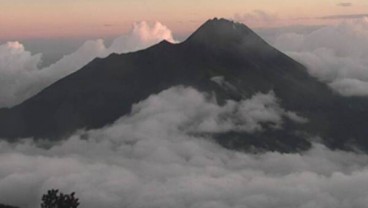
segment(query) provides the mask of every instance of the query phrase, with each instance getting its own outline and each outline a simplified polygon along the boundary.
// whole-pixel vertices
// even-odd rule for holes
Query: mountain
[[[53,139],[62,139],[81,128],[92,129],[101,127],[111,123],[123,115],[130,113],[133,104],[161,91],[177,85],[190,86],[204,92],[215,93],[220,104],[230,99],[238,101],[259,92],[267,93],[272,90],[279,99],[283,108],[295,112],[308,119],[307,123],[286,122],[283,129],[267,128],[266,131],[253,134],[247,133],[231,132],[213,135],[215,139],[225,147],[243,150],[257,149],[274,150],[284,152],[293,152],[307,149],[311,146],[310,137],[320,137],[323,143],[334,149],[350,149],[354,146],[366,151],[368,147],[368,127],[368,98],[343,97],[333,92],[324,84],[309,75],[305,67],[271,46],[245,25],[222,19],[215,19],[206,22],[185,41],[179,44],[172,44],[166,41],[141,51],[125,54],[113,54],[103,59],[97,58],[78,71],[58,81],[45,89],[35,96],[10,109],[0,109],[0,137],[12,140],[23,137],[29,137]],[[213,77],[222,77],[233,86],[232,90],[220,86],[213,81]]]

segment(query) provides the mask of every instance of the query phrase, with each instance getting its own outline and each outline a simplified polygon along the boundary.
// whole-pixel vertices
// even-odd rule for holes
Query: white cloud
[[[289,55],[307,66],[310,74],[327,83],[333,89],[345,96],[368,96],[368,18],[364,19],[345,21],[337,25],[326,26],[306,34],[289,33],[280,35],[274,43],[275,47],[280,49]]]
[[[37,66],[41,59],[41,54],[33,55],[24,49],[23,45],[18,42],[9,42],[0,46],[0,106],[2,106],[8,102],[8,100],[16,100],[18,95],[17,90],[21,90],[24,84],[27,79],[32,79],[33,73],[38,71]]]
[[[122,36],[114,40],[110,48],[109,47],[110,52],[123,53],[131,51],[135,51],[141,49],[146,48],[163,40],[166,40],[170,42],[175,43],[176,42],[173,37],[171,30],[161,23],[157,22],[151,24],[147,22],[143,21],[134,24],[130,36]]]
[[[344,7],[350,7],[354,5],[350,2],[341,2],[337,4],[337,6]]]
[[[146,100],[137,104],[133,108],[133,114],[136,113],[134,118],[138,117],[148,123],[153,125],[157,120],[162,120],[159,125],[171,126],[176,128],[185,129],[191,132],[225,132],[230,131],[249,132],[262,131],[262,124],[268,123],[275,128],[282,128],[283,118],[288,118],[296,122],[304,122],[304,119],[292,112],[286,111],[280,107],[278,101],[273,92],[266,94],[256,94],[249,99],[238,102],[229,100],[222,106],[217,105],[212,97],[205,96],[194,89],[188,88],[176,87],[164,91],[157,96],[151,96]],[[129,122],[134,125],[134,120]],[[163,124],[164,121],[170,122]],[[144,128],[150,129],[149,126]]]
[[[6,70],[10,72],[17,72],[18,70],[31,71],[36,70],[37,68],[37,64],[40,62],[41,56],[40,54],[34,55],[24,49],[24,47],[21,43],[17,42],[8,42],[8,43],[1,45],[0,46],[0,53],[2,54],[0,57],[0,68],[4,71]]]
[[[49,188],[58,188],[65,193],[75,191],[81,202],[81,207],[151,207],[196,207],[200,208],[211,207],[273,207],[329,207],[333,208],[358,207],[367,207],[368,183],[367,156],[354,153],[331,151],[322,146],[317,145],[309,151],[301,154],[281,154],[272,152],[254,155],[227,150],[206,139],[187,133],[191,127],[185,124],[193,119],[202,121],[222,113],[225,107],[219,107],[206,95],[201,94],[190,88],[172,88],[135,105],[133,113],[120,119],[110,127],[76,134],[67,140],[46,149],[40,148],[30,140],[16,144],[0,142],[0,202],[26,207],[38,207],[41,195]],[[274,99],[272,93],[257,95],[242,102],[266,104]],[[244,117],[252,116],[253,111],[247,111]],[[255,112],[259,112],[259,107],[255,106]],[[197,114],[197,118],[192,117]]]
[[[32,55],[31,52],[27,51],[21,43],[17,42],[10,42],[0,45],[0,107],[7,107],[15,105],[32,96],[50,84],[67,75],[76,71],[97,57],[104,57],[113,52],[118,53],[130,52],[148,47],[164,39],[175,43],[171,32],[167,27],[158,22],[151,24],[144,22],[135,23],[130,33],[118,37],[108,49],[102,39],[86,41],[78,50],[71,54],[65,56],[60,60],[48,67],[44,68],[39,68],[41,61],[41,54]]]

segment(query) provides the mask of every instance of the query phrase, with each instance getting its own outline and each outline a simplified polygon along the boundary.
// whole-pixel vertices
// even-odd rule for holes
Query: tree
[[[42,195],[42,199],[41,208],[77,208],[79,205],[79,199],[75,197],[75,193],[74,192],[70,194],[64,194],[55,189],[52,189],[47,192],[47,194]]]
[[[13,206],[8,205],[0,204],[0,208],[18,208]]]

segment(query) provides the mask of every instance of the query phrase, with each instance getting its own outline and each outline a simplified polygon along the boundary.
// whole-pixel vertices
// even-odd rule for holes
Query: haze
[[[295,25],[323,25],[333,23],[335,19],[346,18],[364,17],[368,10],[368,3],[364,0],[341,1],[333,0],[322,1],[318,0],[281,0],[277,1],[271,0],[232,0],[228,1],[218,0],[191,0],[187,1],[171,0],[104,0],[65,0],[61,1],[39,0],[0,0],[0,41],[32,39],[37,38],[104,37],[115,36],[127,32],[130,28],[132,22],[144,20],[149,21],[160,21],[172,29],[175,34],[180,35],[188,34],[200,25],[204,20],[217,16],[238,20],[254,27],[275,27]]]

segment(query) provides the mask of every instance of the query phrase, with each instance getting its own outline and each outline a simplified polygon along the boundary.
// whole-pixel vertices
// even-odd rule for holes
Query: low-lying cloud
[[[326,26],[306,34],[290,33],[279,35],[273,45],[307,66],[309,73],[322,81],[327,83],[330,87],[345,96],[368,96],[368,18],[351,21],[346,21],[336,25]]]
[[[341,2],[337,4],[337,6],[344,7],[351,7],[353,4],[350,2]]]
[[[359,19],[368,17],[368,14],[366,13],[362,13],[364,14],[349,14],[333,15],[319,17],[319,19],[326,19],[324,20],[333,19]]]
[[[173,118],[170,122],[166,124],[160,123],[160,125],[178,127],[182,130],[198,133],[205,132],[217,133],[230,131],[245,132],[249,132],[262,131],[262,124],[266,123],[270,125],[274,128],[282,128],[283,120],[286,118],[296,122],[306,122],[306,119],[299,116],[294,112],[287,111],[280,107],[278,100],[272,91],[267,94],[256,94],[247,100],[237,102],[229,100],[224,105],[220,106],[215,102],[215,98],[206,96],[191,88],[175,87],[164,91],[156,96],[150,96],[146,101],[141,102],[134,106],[132,110],[135,115],[145,121],[158,120],[156,115]]]
[[[0,107],[10,107],[21,102],[35,94],[50,84],[67,75],[76,71],[97,57],[105,57],[112,53],[124,53],[139,50],[148,47],[165,39],[172,42],[175,42],[171,32],[166,26],[158,22],[152,23],[143,22],[135,23],[130,33],[121,36],[115,39],[110,47],[107,47],[102,39],[86,41],[79,49],[71,54],[65,56],[54,64],[45,68],[38,68],[42,60],[42,54],[33,54],[25,49],[21,43],[15,41],[6,43],[0,45]]]
[[[309,151],[299,154],[283,154],[271,152],[260,154],[248,154],[224,149],[207,138],[191,135],[191,131],[202,131],[201,124],[196,128],[188,124],[195,120],[201,123],[211,120],[228,111],[221,107],[208,95],[204,95],[191,88],[176,87],[165,91],[135,105],[131,115],[123,117],[111,126],[86,132],[82,131],[66,140],[47,149],[39,148],[31,139],[18,144],[0,143],[0,202],[25,207],[39,207],[40,197],[48,189],[57,188],[64,192],[75,191],[80,199],[82,208],[107,207],[115,208],[122,207],[148,207],[152,208],[173,207],[183,208],[192,207],[203,208],[212,207],[242,207],[257,208],[298,207],[302,208],[315,207],[330,208],[367,207],[368,185],[368,156],[338,151],[331,151],[320,145],[316,145]],[[237,104],[240,108],[245,104],[249,110],[243,112],[244,125],[267,120],[278,123],[279,120],[265,114],[275,115],[276,99],[272,93],[256,95]],[[278,115],[286,110],[276,110]],[[232,128],[237,128],[237,124],[232,123]],[[250,122],[245,118],[254,118]]]
[[[246,24],[255,25],[259,27],[262,26],[266,26],[271,24],[275,24],[279,22],[281,20],[280,19],[277,14],[272,13],[261,10],[253,10],[253,11],[241,14],[238,13],[234,15],[234,20],[245,23]]]

